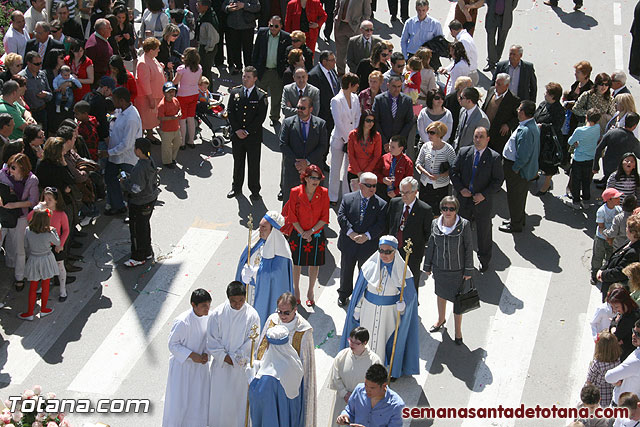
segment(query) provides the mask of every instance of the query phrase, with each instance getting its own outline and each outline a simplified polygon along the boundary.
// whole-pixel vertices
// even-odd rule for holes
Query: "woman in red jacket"
[[[320,27],[325,23],[327,16],[322,4],[319,0],[290,0],[287,6],[284,29],[290,33],[295,30],[299,30],[304,32],[306,36],[306,44],[315,54],[315,49]]]
[[[318,274],[320,265],[324,265],[327,248],[327,241],[324,230],[324,226],[329,223],[329,201],[328,190],[320,185],[324,177],[319,167],[315,165],[309,165],[301,175],[301,185],[291,189],[289,199],[283,208],[283,215],[285,219],[285,226],[282,231],[289,235],[288,239],[292,254],[294,291],[297,300],[300,304],[300,294],[299,285],[302,266],[309,266],[309,284],[307,295],[306,305],[310,307],[314,305],[314,287]]]

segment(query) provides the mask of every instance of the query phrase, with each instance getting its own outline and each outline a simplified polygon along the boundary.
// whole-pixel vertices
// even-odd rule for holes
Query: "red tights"
[[[39,281],[30,281],[30,284],[28,300],[28,308],[27,315],[32,316],[34,312],[35,305],[37,297],[37,290]],[[52,309],[47,308],[47,304],[49,293],[50,283],[50,279],[42,280],[41,307],[40,313],[48,313],[52,311]]]

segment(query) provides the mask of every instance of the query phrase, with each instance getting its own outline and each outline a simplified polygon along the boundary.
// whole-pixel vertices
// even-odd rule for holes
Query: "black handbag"
[[[454,306],[454,313],[459,314],[463,314],[476,309],[480,308],[480,303],[479,296],[477,290],[474,285],[472,279],[468,279],[470,284],[470,288],[468,292],[463,292],[467,280],[463,280],[463,281],[455,297]]]

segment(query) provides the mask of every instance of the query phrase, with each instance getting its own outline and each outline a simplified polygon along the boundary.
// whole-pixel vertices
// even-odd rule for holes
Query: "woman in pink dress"
[[[203,71],[200,65],[200,57],[196,48],[190,47],[183,52],[183,64],[177,68],[173,83],[179,85],[177,95],[178,100],[180,104],[182,115],[180,122],[180,128],[182,136],[182,150],[186,147],[195,148],[194,142],[195,126],[195,116],[198,99],[198,84]]]
[[[162,88],[165,81],[162,65],[156,60],[160,47],[160,43],[156,38],[150,37],[144,40],[143,45],[144,54],[138,60],[136,72],[138,94],[134,103],[140,115],[142,123],[142,127],[145,132],[147,137],[156,145],[160,144],[160,140],[153,135],[153,129],[160,125],[157,116],[157,105],[163,97],[163,93]]]

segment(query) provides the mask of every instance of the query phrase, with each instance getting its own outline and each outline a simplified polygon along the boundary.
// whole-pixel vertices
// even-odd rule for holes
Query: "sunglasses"
[[[41,66],[42,64],[42,62],[32,62],[32,65],[37,66]]]
[[[436,133],[436,131],[430,130],[426,132],[430,135],[435,135]]]
[[[395,251],[394,249],[384,250],[386,249],[379,248],[378,251],[381,254],[390,255],[394,253]]]
[[[58,191],[56,187],[47,187],[43,190],[46,192],[50,192],[56,194],[58,193]]]
[[[366,123],[374,123],[375,121],[375,119],[368,119],[368,118],[364,120]]]
[[[383,57],[388,57],[390,55],[387,51],[387,53],[381,53],[382,58]]]
[[[368,32],[372,32],[375,30],[372,28],[364,28],[363,31]]]
[[[456,208],[454,207],[445,206],[440,208],[440,210],[444,212],[456,212]]]
[[[375,188],[376,186],[376,184],[361,183],[361,185],[362,185],[368,188]]]
[[[297,106],[297,109],[303,111],[307,109],[309,107],[305,106]]]
[[[434,96],[433,100],[442,100],[444,99],[440,96]]]
[[[280,315],[288,316],[293,312],[291,311],[285,311],[277,310],[276,312]]]
[[[272,28],[280,28],[280,25],[278,25],[270,24],[269,27]]]
[[[321,178],[317,176],[309,176],[308,178],[312,180],[319,181],[322,179],[323,178]]]

